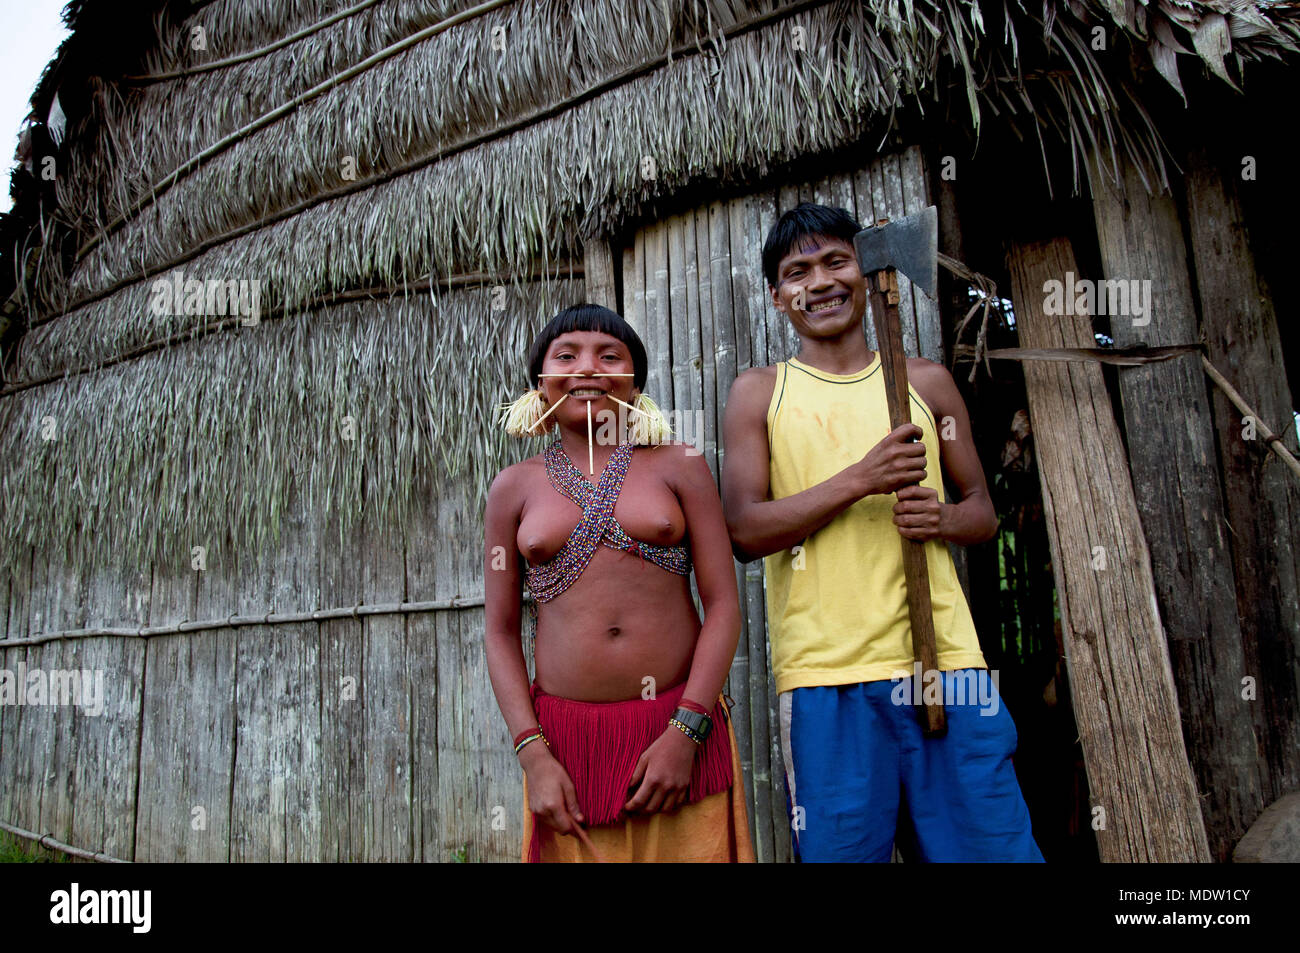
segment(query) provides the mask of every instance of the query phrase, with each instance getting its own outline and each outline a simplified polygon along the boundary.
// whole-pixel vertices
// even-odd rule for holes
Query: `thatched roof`
[[[117,5],[87,1],[72,6],[74,33],[34,96],[34,115],[45,117],[56,92],[68,118],[54,194],[26,211],[25,244],[3,248],[3,274],[22,276],[7,306],[26,329],[0,410],[6,444],[0,517],[7,561],[26,543],[50,535],[119,559],[183,558],[194,538],[230,537],[236,551],[256,552],[295,494],[352,522],[364,504],[398,523],[422,478],[480,493],[508,451],[486,424],[487,408],[524,386],[521,356],[530,334],[554,307],[582,298],[580,285],[523,280],[580,257],[584,238],[613,234],[690,187],[746,183],[799,158],[875,141],[894,124],[956,104],[970,136],[1058,142],[1080,159],[1094,140],[1164,178],[1163,144],[1138,92],[1143,67],[1178,85],[1177,63],[1200,63],[1239,87],[1248,62],[1297,51],[1300,10],[1241,2],[1046,2],[1041,12],[1018,3],[809,0],[670,0],[641,20],[620,0],[387,0],[381,3],[278,0],[143,5],[152,40],[82,69],[74,55]],[[214,318],[151,313],[151,284],[179,270],[189,277],[260,280],[263,324],[214,328]],[[419,287],[470,273],[512,286],[509,311],[491,312],[485,290],[445,288],[434,303]],[[329,294],[406,286],[369,304],[322,305]],[[340,415],[355,416],[364,442],[342,454],[335,431]],[[58,440],[41,439],[45,419],[57,422]],[[1091,49],[1099,26],[1112,52]],[[193,50],[194,28],[201,27],[207,50]],[[655,178],[642,176],[644,156],[654,157]]]

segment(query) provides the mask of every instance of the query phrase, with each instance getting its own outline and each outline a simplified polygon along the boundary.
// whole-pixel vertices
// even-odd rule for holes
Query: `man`
[[[960,394],[946,368],[924,359],[908,359],[913,422],[891,432],[879,356],[869,349],[861,327],[869,295],[851,240],[860,227],[845,210],[804,203],[783,215],[766,238],[762,263],[774,306],[790,320],[802,343],[795,360],[745,371],[733,384],[724,415],[723,507],[737,557],[746,562],[764,556],[769,628],[796,851],[802,860],[890,861],[897,830],[923,861],[1041,861],[1011,761],[1016,745],[1016,728],[997,698],[945,540],[964,545],[992,539],[997,523]],[[940,675],[931,673],[920,682],[942,690],[949,726],[945,738],[924,738],[913,705],[913,655],[900,537],[926,543]],[[945,474],[959,495],[953,502],[943,496]]]

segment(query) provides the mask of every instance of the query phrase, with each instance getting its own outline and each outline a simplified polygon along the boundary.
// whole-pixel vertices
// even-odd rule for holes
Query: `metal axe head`
[[[933,205],[920,212],[906,217],[866,228],[855,235],[854,244],[863,276],[891,268],[904,275],[917,287],[931,297],[935,297],[937,284],[937,210]]]

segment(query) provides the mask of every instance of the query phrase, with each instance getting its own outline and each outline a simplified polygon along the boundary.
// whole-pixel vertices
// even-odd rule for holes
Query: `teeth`
[[[569,393],[573,396],[604,396],[604,391],[593,389],[575,389]]]
[[[809,310],[812,312],[817,312],[840,306],[846,299],[845,295],[813,306]]]

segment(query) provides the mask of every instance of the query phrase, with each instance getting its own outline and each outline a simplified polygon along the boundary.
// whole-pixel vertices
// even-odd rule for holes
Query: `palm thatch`
[[[651,17],[633,16],[622,1],[321,3],[317,0],[214,1],[172,18],[161,5],[144,60],[95,78],[85,111],[72,117],[60,162],[56,209],[43,208],[25,240],[33,256],[3,249],[26,330],[10,384],[67,374],[68,378],[0,395],[0,432],[17,452],[3,462],[4,562],[44,535],[102,553],[185,560],[192,544],[259,553],[294,499],[348,523],[364,505],[399,526],[421,479],[450,480],[477,498],[510,451],[486,422],[491,407],[524,386],[520,357],[534,328],[555,308],[584,297],[578,283],[557,279],[526,285],[524,276],[579,257],[584,239],[612,234],[685,188],[746,182],[802,157],[847,148],[956,97],[973,134],[1064,143],[1080,168],[1089,152],[1132,157],[1156,183],[1164,180],[1165,147],[1139,93],[1128,50],[1180,90],[1177,55],[1197,56],[1215,74],[1239,86],[1246,62],[1297,51],[1300,11],[1245,2],[1045,2],[1041,19],[1021,4],[945,0],[666,0]],[[286,317],[212,335],[212,316],[154,314],[149,307],[154,280],[187,277],[260,281],[262,307]],[[318,307],[322,295],[451,279],[466,273],[493,275],[512,290],[506,312],[492,312],[486,288]],[[344,414],[358,421],[359,441],[343,447],[336,430]],[[47,103],[68,69],[51,71],[36,98]],[[1094,27],[1111,36],[1112,55],[1093,52]],[[194,50],[192,28],[203,27],[208,49]],[[54,420],[58,440],[41,439],[45,420]],[[300,472],[275,464],[282,460],[308,461]]]

